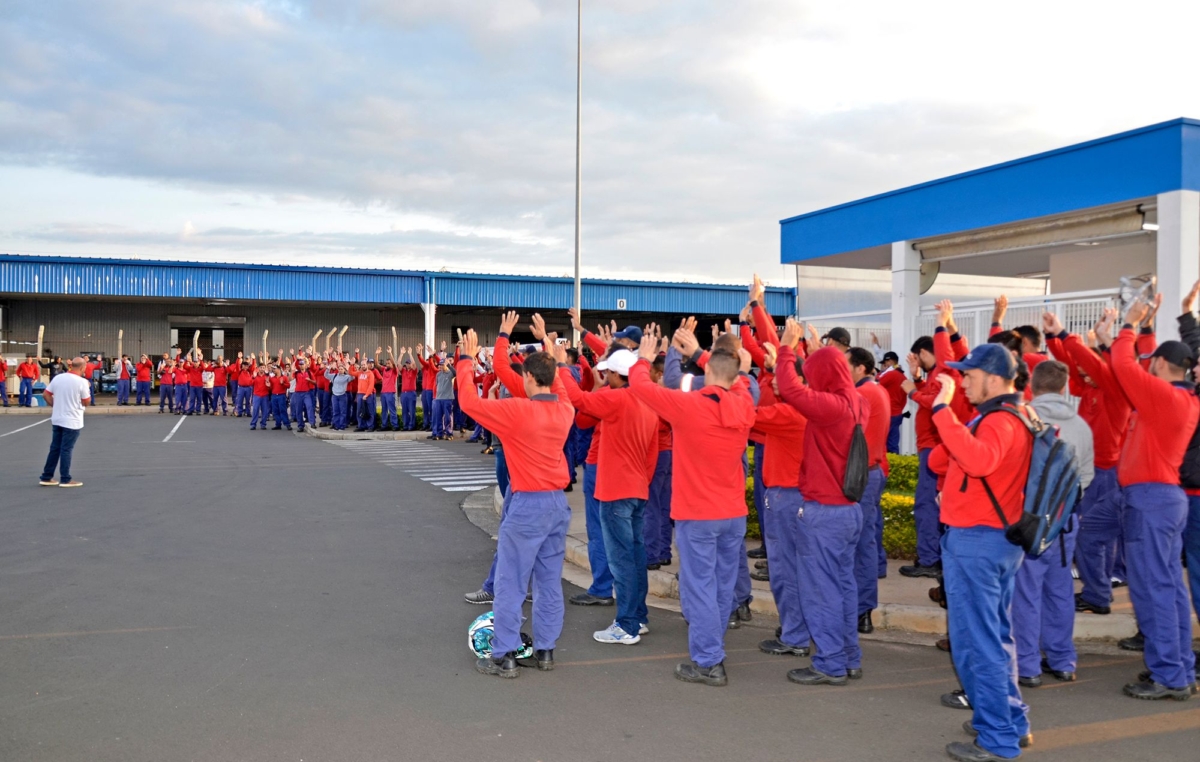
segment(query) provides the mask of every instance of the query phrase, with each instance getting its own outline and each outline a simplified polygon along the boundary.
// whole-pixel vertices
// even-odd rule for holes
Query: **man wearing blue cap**
[[[1021,401],[1013,383],[1018,371],[1014,355],[998,344],[984,344],[973,349],[963,360],[946,364],[962,373],[963,393],[979,414],[966,426],[948,405],[956,390],[956,381],[946,373],[937,377],[942,388],[934,400],[931,417],[943,444],[930,454],[930,469],[946,473],[947,488],[942,495],[939,520],[948,527],[940,540],[952,655],[961,684],[973,707],[973,717],[963,728],[977,739],[974,743],[952,742],[945,749],[953,759],[977,762],[1016,758],[1032,740],[1027,712],[1017,685],[1012,613],[1016,574],[1023,557],[1022,548],[1007,541],[1004,525],[1018,522],[1024,509],[1024,494],[1033,442],[1025,423],[1012,412]]]

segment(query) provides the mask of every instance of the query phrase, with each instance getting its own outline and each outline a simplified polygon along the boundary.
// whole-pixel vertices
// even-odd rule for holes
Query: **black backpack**
[[[862,424],[856,421],[852,435],[842,487],[843,494],[850,502],[857,503],[861,500],[867,486],[870,466],[869,459],[869,450]],[[863,406],[867,405],[864,399]],[[853,405],[851,411],[853,415]]]

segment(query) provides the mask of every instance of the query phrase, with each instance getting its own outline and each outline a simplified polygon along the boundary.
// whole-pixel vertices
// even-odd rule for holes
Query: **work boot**
[[[1144,646],[1145,642],[1143,633],[1139,629],[1134,636],[1122,639],[1118,641],[1118,647],[1124,650],[1140,652],[1144,651]]]
[[[940,578],[942,573],[942,567],[940,563],[928,566],[923,566],[917,563],[900,567],[899,571],[902,576],[913,578]]]
[[[973,708],[964,690],[957,689],[941,696],[940,701],[942,705],[949,708],[969,710]]]
[[[791,670],[787,673],[787,679],[792,682],[803,685],[821,685],[844,686],[848,683],[847,675],[836,676],[828,675],[810,667]]]
[[[949,638],[942,638],[936,641],[935,646],[940,650],[949,653],[951,652],[951,644]]]
[[[711,667],[701,667],[692,661],[678,664],[674,673],[677,679],[685,682],[700,683],[716,687],[727,686],[727,678],[724,668],[723,662]]]
[[[540,649],[535,651],[536,668],[541,671],[552,671],[554,668],[554,649]]]
[[[482,674],[499,676],[510,679],[519,677],[519,667],[514,652],[510,652],[498,659],[489,656],[477,659],[476,670]]]
[[[736,610],[729,617],[727,624],[727,630],[739,629],[741,626],[741,622],[738,617]]]
[[[760,545],[759,547],[747,551],[747,557],[753,559],[763,559],[767,558],[765,547]]]
[[[1043,683],[1041,675],[1027,677],[1025,676],[1019,676],[1018,682],[1021,687],[1034,688],[1042,687]]]
[[[615,598],[611,596],[604,598],[591,595],[585,591],[585,592],[574,595],[568,599],[570,604],[584,606],[611,606],[615,605]]]
[[[1185,686],[1178,688],[1171,688],[1160,684],[1151,679],[1125,685],[1122,691],[1128,696],[1139,699],[1152,700],[1173,699],[1179,701],[1184,701],[1190,699],[1192,692],[1190,686]],[[1149,677],[1148,673],[1144,673],[1138,677]]]
[[[1076,673],[1072,671],[1062,671],[1052,669],[1047,659],[1043,658],[1041,662],[1042,673],[1049,674],[1059,681],[1066,682],[1072,682],[1076,680]]]
[[[1077,612],[1086,613],[1092,613],[1100,615],[1107,615],[1111,613],[1111,607],[1107,605],[1103,606],[1091,603],[1083,598],[1081,593],[1075,594],[1075,608]]]
[[[868,611],[859,616],[857,628],[858,632],[862,634],[869,634],[874,632],[874,628],[871,611]]]
[[[766,569],[768,566],[768,560],[759,560],[754,562],[754,569]]]
[[[791,655],[803,657],[810,655],[810,648],[807,646],[791,646],[783,643],[777,639],[763,640],[757,645],[762,652],[772,655]]]
[[[1019,748],[1030,748],[1033,744],[1033,737],[1031,733],[1020,737],[1019,740]],[[972,726],[972,720],[966,720],[963,724],[963,730],[969,735],[973,737],[978,737],[978,731]]]
[[[760,569],[757,568],[749,572],[749,576],[753,580],[769,582],[770,578],[768,569],[764,567]]]
[[[863,675],[863,670],[860,668],[847,668],[847,678],[851,680],[855,680],[862,679]]]
[[[752,621],[752,613],[750,609],[749,602],[747,601],[738,606],[734,613],[740,621]]]

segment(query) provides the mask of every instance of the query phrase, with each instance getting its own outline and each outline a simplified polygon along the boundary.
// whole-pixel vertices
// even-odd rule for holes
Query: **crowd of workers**
[[[1051,312],[1039,327],[1004,328],[1006,302],[1000,298],[988,343],[969,348],[954,324],[953,304],[938,304],[937,331],[914,342],[904,370],[897,355],[850,345],[849,332],[837,328],[821,336],[789,319],[781,336],[763,306],[762,286],[756,277],[746,309],[702,351],[689,318],[667,338],[656,325],[585,332],[573,313],[573,326],[599,362],[561,344],[536,314],[530,328],[543,345],[515,348],[508,342],[519,316],[505,314],[487,373],[498,379],[499,394],[479,394],[482,353],[473,330],[458,344],[456,371],[461,409],[500,440],[508,479],[496,553],[484,585],[465,600],[494,606],[493,652],[477,661],[480,673],[517,678],[523,604],[532,589],[532,667],[551,670],[565,609],[560,578],[570,514],[564,495],[583,459],[592,585],[569,603],[615,607],[614,623],[593,635],[600,644],[634,645],[649,634],[647,571],[677,562],[680,596],[691,658],[674,669],[677,679],[712,686],[727,685],[723,634],[749,617],[750,575],[745,548],[747,475],[751,473],[767,558],[759,571],[767,577],[781,618],[775,637],[759,644],[764,653],[812,659],[786,675],[805,686],[840,686],[864,676],[858,633],[871,631],[879,578],[886,574],[880,498],[907,406],[913,404],[920,463],[916,501],[918,559],[902,573],[938,579],[950,626],[948,645],[962,688],[941,698],[944,705],[974,712],[963,728],[975,740],[951,743],[946,752],[960,760],[1014,759],[1034,741],[1022,690],[1076,678],[1075,611],[1108,612],[1114,560],[1121,552],[1147,667],[1122,688],[1132,698],[1186,700],[1196,693],[1196,663],[1191,644],[1191,608],[1182,564],[1186,552],[1193,601],[1200,606],[1200,402],[1190,376],[1200,345],[1194,289],[1179,319],[1183,341],[1156,343],[1150,326],[1158,303],[1133,303],[1122,315],[1112,308],[1084,336],[1069,333]],[[1034,432],[1046,426],[1072,450],[1082,500],[1050,551],[1029,554],[1005,535],[1024,515]],[[1084,579],[1084,593],[1075,597],[1072,560]]]

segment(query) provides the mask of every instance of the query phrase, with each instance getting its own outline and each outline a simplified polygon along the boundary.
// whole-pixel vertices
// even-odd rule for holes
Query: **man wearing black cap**
[[[1124,535],[1130,596],[1145,643],[1145,671],[1123,689],[1131,698],[1188,700],[1195,689],[1195,658],[1191,648],[1190,606],[1181,568],[1182,537],[1188,514],[1187,498],[1180,484],[1179,470],[1200,416],[1200,401],[1186,375],[1196,363],[1191,349],[1180,341],[1166,341],[1152,353],[1148,369],[1143,371],[1134,350],[1137,327],[1150,310],[1147,304],[1136,301],[1128,310],[1124,326],[1111,347],[1112,371],[1134,410],[1117,474],[1126,502],[1121,518]],[[1115,310],[1106,310],[1106,326],[1116,315]]]
[[[887,440],[887,452],[899,454],[900,436],[900,427],[904,419],[904,411],[908,401],[907,395],[903,388],[905,376],[899,365],[899,357],[895,352],[889,351],[882,354],[881,369],[877,376],[877,381],[887,393],[891,404],[889,429]]]
[[[848,331],[841,327],[835,327],[819,338],[825,346],[832,346],[844,353],[848,352],[851,346],[852,339]]]
[[[1016,358],[1005,348],[992,343],[976,347],[961,361],[946,364],[962,374],[963,393],[979,414],[971,427],[963,425],[949,405],[957,386],[950,374],[939,374],[940,390],[933,403],[932,419],[943,444],[931,454],[930,469],[947,474],[942,499],[939,518],[947,528],[941,540],[950,639],[955,667],[975,713],[963,729],[977,737],[976,743],[954,742],[945,748],[953,759],[977,762],[1015,758],[1031,741],[1027,710],[1018,689],[1011,615],[1016,575],[1023,556],[1022,549],[1006,540],[1005,525],[1018,522],[1023,512],[1032,443],[1026,424],[1014,413],[1021,397],[1015,392]]]

